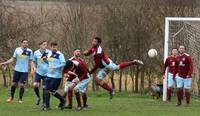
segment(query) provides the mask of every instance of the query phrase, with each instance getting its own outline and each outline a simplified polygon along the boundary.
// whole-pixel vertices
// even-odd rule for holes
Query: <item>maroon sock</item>
[[[168,88],[167,91],[167,97],[168,101],[172,101],[171,100],[172,88]]]
[[[71,90],[69,90],[67,96],[68,94],[68,105],[71,106],[72,106],[73,91]]]
[[[83,106],[86,106],[87,104],[87,95],[88,94],[84,93],[82,95],[83,102]]]
[[[186,103],[189,104],[190,104],[190,92],[185,92],[186,98]]]
[[[77,102],[77,106],[79,107],[83,106],[81,104],[80,93],[78,91],[76,94],[75,92]]]
[[[125,68],[134,64],[134,62],[132,61],[127,61],[123,62],[122,61],[119,65],[118,63],[119,68],[121,69]]]
[[[110,92],[112,91],[112,89],[108,84],[104,82],[103,85],[100,85],[101,87]]]
[[[178,105],[181,105],[181,102],[183,98],[183,89],[178,89],[177,97],[178,99]]]

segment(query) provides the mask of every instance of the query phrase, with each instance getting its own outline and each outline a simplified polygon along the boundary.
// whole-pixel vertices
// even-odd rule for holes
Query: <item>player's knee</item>
[[[116,70],[120,70],[120,65],[117,65],[115,69]]]
[[[186,90],[185,88],[185,92],[190,92],[191,90],[187,88]]]
[[[80,91],[76,88],[74,88],[74,92],[77,93]]]
[[[34,83],[34,87],[39,87],[39,83]]]
[[[17,83],[11,83],[13,84],[11,85],[16,87],[17,85]]]
[[[95,80],[98,85],[101,85],[102,81],[103,80],[101,80],[97,77],[96,76]]]
[[[49,90],[49,94],[50,92],[53,96],[54,95],[56,94],[56,90]]]
[[[26,86],[24,84],[20,83],[19,86],[20,88],[24,88]]]

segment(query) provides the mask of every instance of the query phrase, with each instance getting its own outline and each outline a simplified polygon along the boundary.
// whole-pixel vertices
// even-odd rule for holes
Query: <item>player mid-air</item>
[[[173,78],[173,75],[175,71],[176,66],[175,68],[176,58],[178,54],[178,50],[177,48],[173,48],[171,52],[171,54],[166,60],[164,64],[163,73],[163,80],[165,77],[165,73],[167,68],[168,68],[167,81],[168,82],[167,85],[168,83],[167,88],[167,101],[171,101],[171,99],[173,88],[175,78]]]
[[[185,46],[181,45],[179,47],[179,54],[176,59],[176,73],[175,71],[174,76],[176,76],[176,81],[178,90],[177,93],[177,97],[178,101],[177,106],[181,106],[182,104],[183,95],[183,91],[185,91],[186,101],[186,106],[189,107],[190,103],[190,91],[192,84],[192,78],[193,66],[192,57],[186,53],[185,52]]]
[[[5,62],[0,64],[0,66],[3,65],[10,64],[15,61],[16,63],[14,70],[13,78],[12,83],[11,89],[10,91],[10,95],[8,99],[7,100],[8,103],[11,103],[13,101],[16,88],[19,82],[19,96],[18,103],[22,104],[23,102],[22,98],[23,98],[24,91],[24,87],[28,77],[29,63],[30,60],[32,62],[30,62],[32,73],[33,71],[33,61],[32,63],[33,55],[32,50],[28,48],[28,40],[25,39],[21,41],[21,47],[16,48],[15,50],[12,58]]]
[[[65,85],[65,90],[67,93],[67,88],[73,89],[75,93],[77,102],[77,105],[76,110],[80,110],[83,108],[81,107],[86,108],[88,107],[87,102],[86,88],[91,80],[91,76],[89,74],[89,69],[88,69],[86,64],[80,57],[81,53],[79,49],[75,49],[77,50],[74,50],[74,57],[67,61],[65,67],[65,73],[67,73],[75,76],[71,76],[72,80],[70,85],[70,83]],[[82,93],[82,95],[83,105],[81,102],[80,93]],[[77,79],[72,77],[74,77],[78,77],[78,81],[74,80]]]
[[[41,100],[40,95],[39,88],[41,80],[42,82],[42,86],[43,92],[42,97],[43,103],[44,105],[44,98],[45,100],[44,92],[46,91],[45,86],[45,79],[47,74],[48,68],[48,66],[47,57],[50,51],[50,50],[47,49],[48,44],[47,41],[43,41],[39,43],[40,47],[39,49],[34,52],[33,58],[34,66],[36,70],[35,69],[34,85],[34,91],[37,97],[36,104],[37,105],[39,105]]]
[[[107,55],[104,50],[101,46],[101,43],[102,41],[100,37],[95,37],[92,42],[92,47],[84,52],[85,57],[86,56],[93,55],[95,64],[93,68],[90,70],[90,74],[92,74],[96,69],[100,68],[100,70],[95,78],[96,83],[108,91],[109,91],[110,95],[110,98],[111,100],[114,94],[114,90],[105,82],[103,80],[106,76],[109,71],[119,70],[135,64],[139,64],[143,65],[143,62],[139,60],[134,60],[130,61],[122,62],[121,63],[117,65],[114,63],[112,61]]]

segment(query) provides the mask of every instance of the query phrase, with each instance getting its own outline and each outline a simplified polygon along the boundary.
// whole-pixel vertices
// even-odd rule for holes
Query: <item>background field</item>
[[[0,116],[40,116],[44,115],[49,116],[59,116],[63,115],[78,116],[179,116],[199,116],[200,112],[199,107],[200,109],[200,100],[198,99],[192,99],[192,104],[190,108],[186,108],[184,105],[181,107],[176,107],[176,99],[174,98],[172,103],[165,103],[159,100],[154,100],[150,97],[146,96],[145,97],[137,96],[131,96],[127,94],[117,95],[113,100],[109,100],[107,94],[104,93],[106,92],[90,93],[89,96],[89,102],[88,100],[89,107],[88,109],[78,112],[73,109],[74,110],[67,110],[61,111],[55,108],[57,104],[57,100],[52,97],[52,106],[51,104],[52,110],[50,111],[40,111],[40,107],[35,105],[34,104],[35,98],[32,89],[26,89],[26,91],[24,99],[24,104],[18,104],[17,101],[18,93],[16,93],[16,98],[12,104],[9,104],[5,102],[8,94],[6,89],[1,88],[0,95]],[[74,101],[74,105],[75,107],[75,103]]]

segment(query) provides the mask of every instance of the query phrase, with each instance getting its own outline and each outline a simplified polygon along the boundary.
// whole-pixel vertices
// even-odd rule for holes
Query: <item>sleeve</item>
[[[188,76],[192,77],[193,69],[193,62],[191,56],[188,57],[189,67]]]
[[[59,56],[60,64],[55,67],[56,68],[61,68],[65,66],[65,59],[63,54],[62,54]]]
[[[167,58],[164,64],[164,65],[163,69],[162,74],[165,75],[166,68],[167,68],[169,64],[168,63],[168,58]]]
[[[16,59],[17,57],[17,48],[16,48],[13,54],[13,58]]]
[[[31,49],[30,54],[30,58],[28,59],[33,60],[33,51]]]
[[[34,52],[33,57],[33,62],[37,62],[36,52]]]
[[[93,52],[91,47],[90,49],[88,49],[86,53],[83,54],[86,56],[88,56],[92,54]]]
[[[179,63],[178,61],[175,61],[175,68],[173,72],[173,78],[174,80],[176,76]]]

